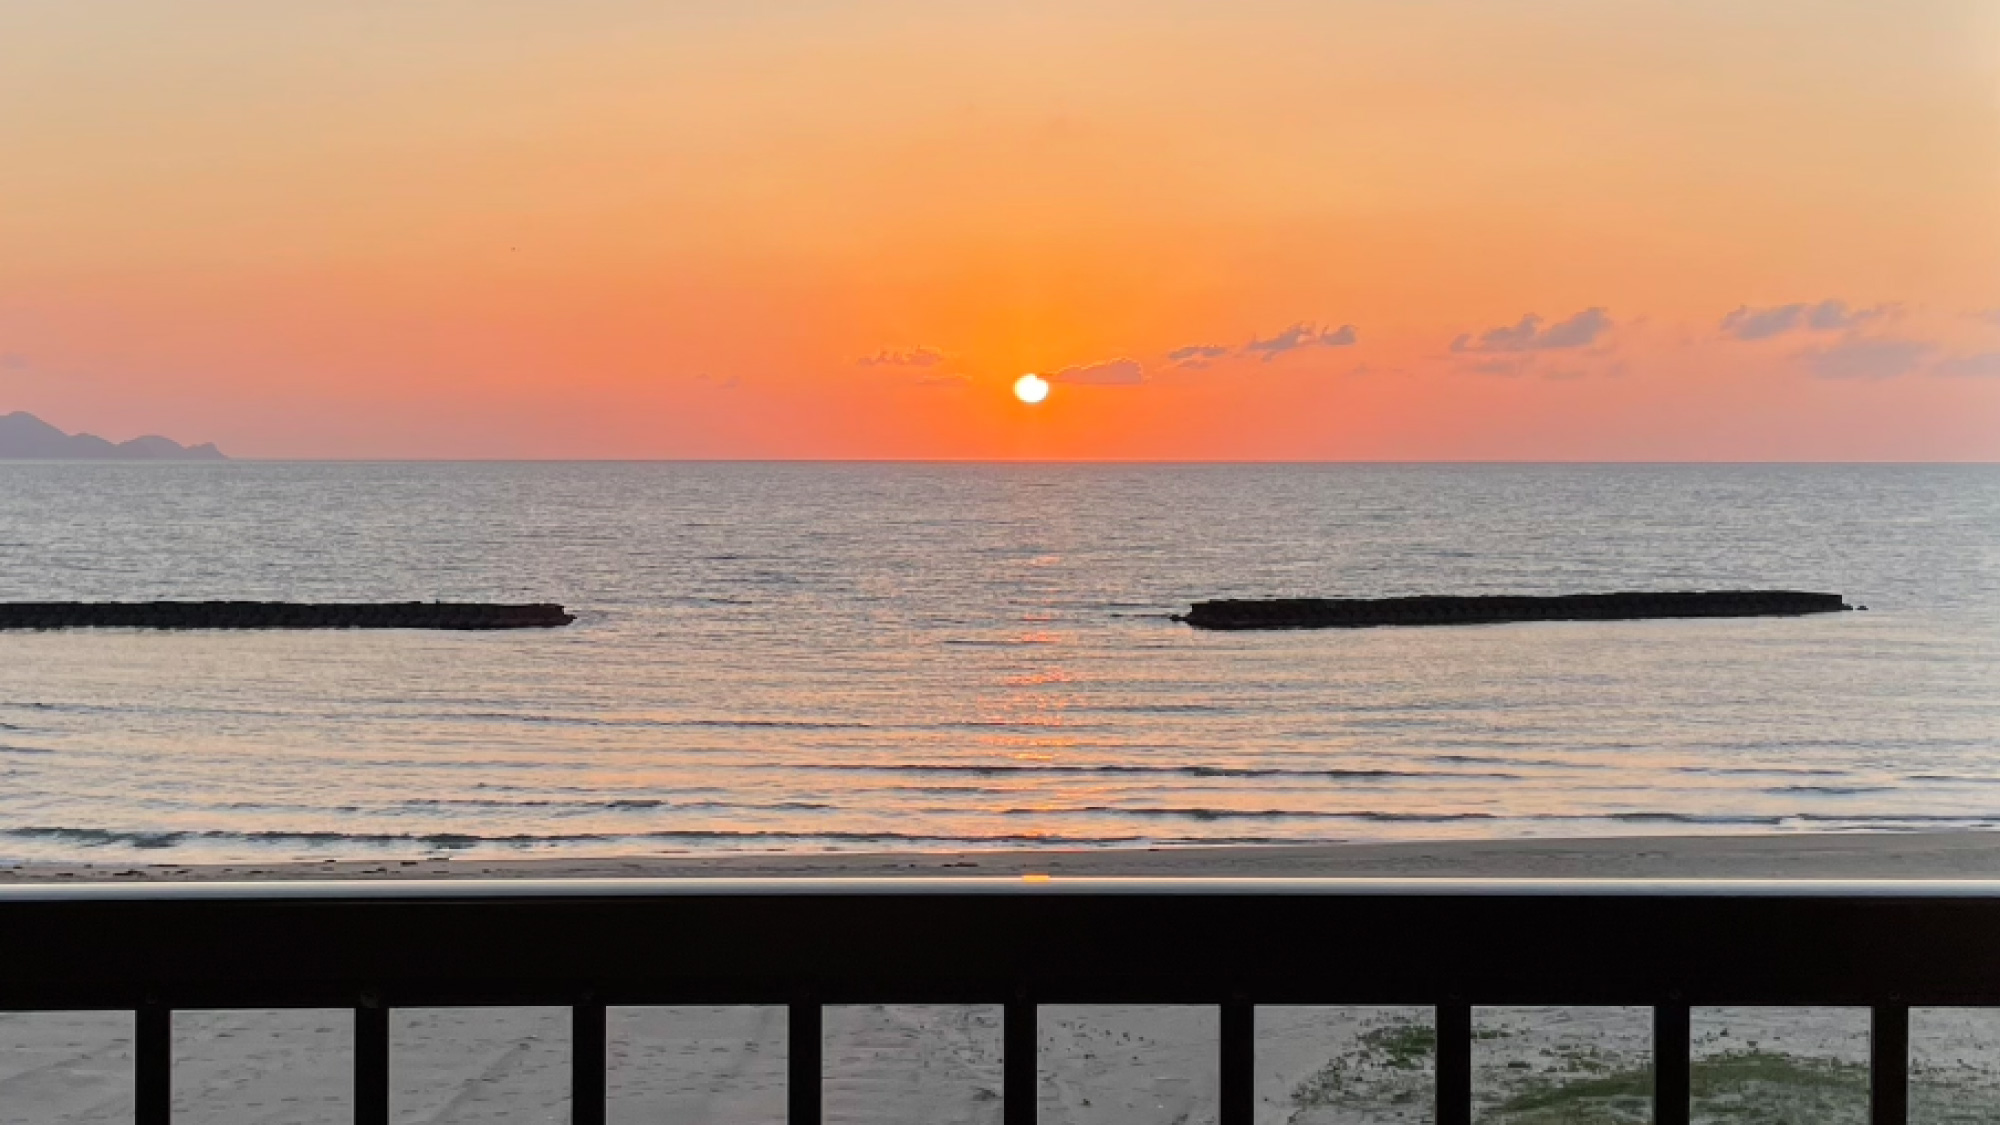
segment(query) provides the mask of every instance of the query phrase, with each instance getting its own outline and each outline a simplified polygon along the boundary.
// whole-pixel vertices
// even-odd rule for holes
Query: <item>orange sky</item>
[[[1134,0],[695,3],[493,0],[325,3],[245,0],[149,6],[0,2],[0,403],[118,440],[149,430],[255,457],[685,457],[1475,459],[2000,459],[2000,5],[1988,0],[1546,0]],[[1058,378],[1046,404],[1021,406],[1007,387],[1028,370]]]

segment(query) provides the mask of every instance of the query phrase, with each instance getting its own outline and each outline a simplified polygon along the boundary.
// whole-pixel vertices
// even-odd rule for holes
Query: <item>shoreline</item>
[[[249,862],[185,864],[32,861],[0,865],[0,883],[402,878],[451,879],[706,877],[867,877],[1042,874],[1062,876],[1240,877],[1841,878],[2000,878],[2000,832],[1954,832],[1560,838],[1250,846],[1174,846],[1122,849],[835,853],[785,853],[523,858],[490,857]]]

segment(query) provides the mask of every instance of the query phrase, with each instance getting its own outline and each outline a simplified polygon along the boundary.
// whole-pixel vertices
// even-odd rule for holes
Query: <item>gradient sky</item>
[[[151,431],[256,457],[2000,460],[2000,0],[1339,0],[663,3],[658,0],[249,0],[120,5],[0,0],[0,405],[118,440]],[[1056,380],[1045,405],[1017,404],[1007,387],[1029,370]]]

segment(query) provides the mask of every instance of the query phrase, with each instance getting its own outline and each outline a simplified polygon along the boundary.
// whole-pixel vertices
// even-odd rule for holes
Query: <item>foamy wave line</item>
[[[552,833],[362,832],[291,830],[134,830],[71,826],[24,826],[0,830],[0,838],[59,842],[86,848],[125,847],[162,851],[190,844],[215,843],[332,848],[344,845],[424,848],[447,851],[487,847],[530,849],[540,846],[654,844],[874,844],[894,847],[1103,846],[1126,844],[1276,844],[1313,842],[1294,838],[1265,836],[1162,837],[1154,834],[1072,835],[1046,833],[996,833],[973,836],[891,831],[679,830],[633,833],[603,832]],[[1355,823],[1442,824],[1462,822],[1667,824],[1698,827],[1814,825],[1876,829],[1946,825],[1983,828],[2000,824],[2000,814],[1908,814],[1892,815],[1764,814],[1716,815],[1655,811],[1596,814],[1540,814],[1515,816],[1487,813],[1316,812],[1279,810],[1123,809],[1105,807],[1068,810],[1009,810],[1024,815],[1052,816],[1067,813],[1144,818],[1181,818],[1195,821],[1306,818]]]
[[[2000,814],[1969,813],[1965,814],[1869,814],[1859,813],[1845,814],[1794,812],[1768,814],[1710,815],[1663,812],[1632,812],[1608,814],[1603,818],[1631,823],[1741,824],[1756,825],[1810,824],[1833,825],[1862,825],[1878,828],[1889,828],[1905,825],[1934,825],[1985,826],[2000,824]]]

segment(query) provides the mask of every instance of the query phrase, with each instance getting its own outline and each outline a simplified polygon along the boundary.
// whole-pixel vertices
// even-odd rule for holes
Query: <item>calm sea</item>
[[[808,464],[311,464],[125,465],[0,463],[0,600],[197,598],[554,600],[581,614],[570,629],[511,633],[0,633],[0,858],[202,860],[381,855],[986,847],[2000,826],[2000,468],[1885,466],[1024,466]],[[1870,612],[1810,618],[1205,635],[1167,619],[1194,599],[1221,596],[1594,591],[1741,586],[1838,590]]]

